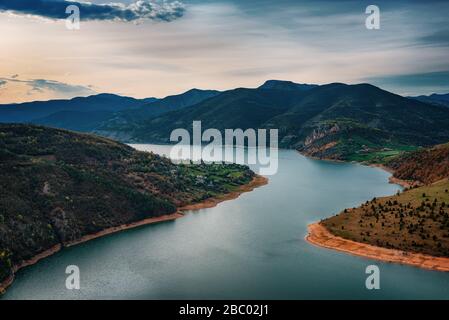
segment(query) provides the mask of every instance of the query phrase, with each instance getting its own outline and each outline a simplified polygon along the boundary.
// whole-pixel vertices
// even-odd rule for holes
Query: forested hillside
[[[175,165],[170,160],[151,153],[139,152],[126,145],[104,138],[62,130],[28,125],[0,125],[0,283],[11,274],[14,266],[56,245],[71,242],[104,229],[176,212],[177,207],[231,192],[252,180],[254,173],[244,166],[234,165]]]

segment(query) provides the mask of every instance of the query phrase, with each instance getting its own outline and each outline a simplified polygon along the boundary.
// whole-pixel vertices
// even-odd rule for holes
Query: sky
[[[0,0],[0,103],[68,98],[106,92],[139,98],[160,97],[183,92],[193,88],[224,90],[239,87],[256,87],[269,79],[289,80],[301,83],[325,84],[334,82],[355,83],[367,82],[401,95],[414,95],[449,92],[449,2],[433,0],[426,1],[292,0],[238,0],[121,1],[95,0],[90,2],[54,0]],[[380,30],[370,30],[365,27],[366,6],[376,4],[380,10]],[[66,28],[67,5],[78,5],[81,20],[79,31]]]

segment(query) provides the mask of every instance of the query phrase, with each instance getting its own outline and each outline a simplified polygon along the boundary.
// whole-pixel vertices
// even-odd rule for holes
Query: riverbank
[[[306,237],[306,241],[317,246],[335,250],[357,256],[384,261],[385,262],[397,263],[404,264],[426,269],[440,271],[449,272],[449,258],[438,257],[417,253],[409,252],[393,249],[389,249],[349,240],[334,235],[319,223],[315,223],[308,226],[308,234]]]
[[[391,249],[373,244],[368,244],[358,240],[349,240],[333,233],[328,226],[321,222],[312,224],[308,226],[308,235],[305,237],[308,242],[318,246],[327,248],[343,252],[350,254],[383,261],[388,262],[404,264],[431,270],[444,271],[449,272],[449,258],[441,257],[427,253],[419,253],[406,249]],[[407,189],[415,187],[421,187],[424,185],[416,181],[399,179],[394,176],[395,170],[382,164],[372,164],[360,163],[360,164],[381,169],[391,174],[389,178],[389,183],[399,185]],[[356,236],[363,233],[366,236],[375,231],[360,230],[356,232]],[[338,215],[325,220],[332,220],[332,225],[337,224],[340,229],[340,225],[336,221],[340,215]],[[352,230],[361,226],[361,221],[358,226],[351,225]],[[385,220],[381,225],[390,225]],[[404,205],[409,204],[411,200],[409,198]],[[341,224],[341,228],[346,228],[346,225]],[[394,202],[397,198],[390,200]],[[344,211],[349,213],[352,210]],[[433,237],[436,236],[434,232]]]
[[[369,164],[368,166],[376,168],[379,168],[390,173],[391,175],[389,178],[389,183],[394,184],[400,185],[404,188],[410,188],[412,187],[419,186],[421,185],[417,182],[412,181],[404,180],[394,177],[394,170],[391,168],[381,164]]]
[[[184,216],[184,211],[194,211],[214,207],[220,203],[229,200],[237,199],[242,194],[251,191],[268,183],[268,179],[266,177],[255,175],[253,179],[248,184],[240,186],[235,191],[213,198],[207,199],[199,203],[185,206],[177,208],[177,212],[171,214],[153,218],[150,218],[135,222],[118,226],[105,229],[96,233],[84,236],[76,241],[66,242],[62,244],[58,244],[13,267],[13,274],[0,283],[0,296],[13,283],[16,273],[21,269],[34,264],[45,258],[50,256],[60,251],[65,247],[70,247],[101,237],[122,231],[131,229],[146,225],[170,221],[173,221]]]
[[[243,193],[250,192],[256,188],[260,187],[268,183],[268,178],[262,176],[256,175],[251,182],[245,185],[240,186],[237,190],[217,197],[207,199],[199,203],[195,204],[188,205],[178,208],[178,211],[182,212],[192,210],[198,210],[215,207],[217,205],[222,202],[235,199],[239,197]]]

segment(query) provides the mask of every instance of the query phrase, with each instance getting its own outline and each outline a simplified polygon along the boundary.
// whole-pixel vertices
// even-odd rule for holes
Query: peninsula
[[[360,256],[391,262],[406,264],[439,271],[449,271],[449,148],[449,144],[445,144],[404,154],[388,161],[384,164],[393,174],[390,180],[395,183],[401,183],[405,187],[404,191],[392,196],[380,198],[374,198],[358,207],[347,209],[335,216],[309,226],[306,239],[312,244]]]

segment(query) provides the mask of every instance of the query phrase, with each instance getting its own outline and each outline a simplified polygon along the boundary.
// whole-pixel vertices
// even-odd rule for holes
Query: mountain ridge
[[[106,93],[102,93],[100,94],[93,95],[86,97],[77,97],[70,99],[63,99],[44,101],[39,101],[0,105],[0,122],[4,123],[11,122],[29,122],[37,119],[46,117],[57,112],[66,111],[83,112],[93,111],[114,112],[128,108],[133,108],[143,103],[146,99],[141,100],[129,97]]]
[[[193,121],[202,121],[204,129],[211,128],[220,129],[279,129],[279,147],[296,149],[306,155],[317,158],[376,163],[381,162],[402,152],[443,143],[449,141],[449,109],[439,104],[422,102],[416,99],[403,97],[366,83],[356,84],[333,83],[321,85],[303,84],[280,80],[268,80],[257,88],[240,88],[223,91],[192,89],[183,93],[115,112],[99,112],[90,116],[75,112],[70,114],[59,113],[36,121],[41,124],[91,132],[126,142],[169,143],[170,132],[178,128],[191,129]],[[68,117],[75,121],[67,121]]]
[[[355,161],[379,161],[372,156],[381,157],[383,152],[397,153],[422,146],[429,146],[449,141],[449,110],[441,106],[428,104],[391,93],[369,84],[361,84],[349,85],[341,83],[332,83],[311,88],[307,90],[253,89],[240,88],[226,91],[195,105],[130,124],[126,130],[128,142],[145,142],[169,143],[170,132],[180,127],[191,131],[192,121],[202,121],[203,129],[212,128],[222,130],[229,128],[240,128],[244,130],[250,128],[279,128],[280,147],[297,149],[306,155],[318,158]]]
[[[438,94],[434,93],[430,95],[423,95],[419,96],[411,97],[410,98],[421,101],[422,102],[439,105],[443,105],[444,106],[449,107],[449,93],[447,94]]]

